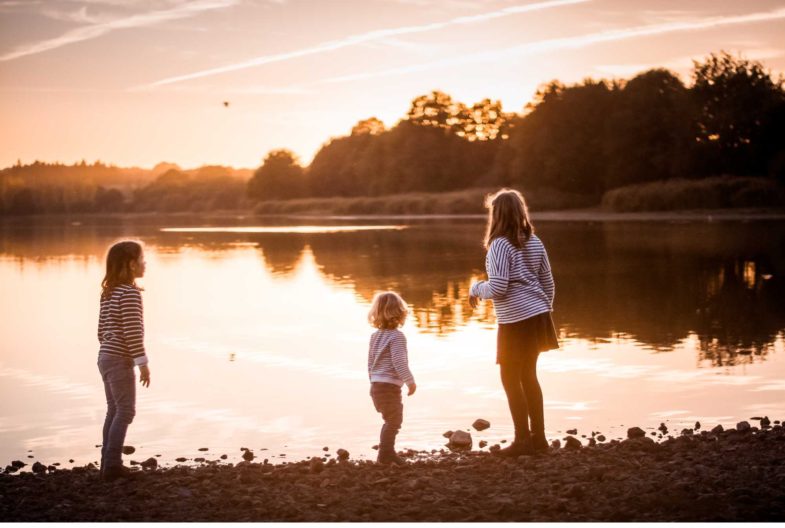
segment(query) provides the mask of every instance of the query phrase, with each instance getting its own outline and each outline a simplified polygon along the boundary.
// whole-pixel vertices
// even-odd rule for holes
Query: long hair
[[[528,209],[523,195],[518,191],[504,188],[486,198],[485,206],[489,210],[488,215],[487,228],[484,243],[486,250],[493,240],[500,237],[504,237],[517,248],[522,248],[534,232],[534,227],[529,218]]]
[[[137,288],[131,267],[131,263],[139,258],[142,253],[142,246],[139,242],[128,240],[124,240],[116,243],[110,247],[106,257],[106,273],[101,284],[102,289],[101,298],[103,300],[107,299],[111,296],[113,289],[117,286],[122,284],[131,285]]]
[[[372,326],[381,329],[394,329],[400,327],[404,323],[408,313],[408,310],[404,301],[397,293],[391,292],[377,293],[373,300],[371,308],[368,314],[368,320]]]

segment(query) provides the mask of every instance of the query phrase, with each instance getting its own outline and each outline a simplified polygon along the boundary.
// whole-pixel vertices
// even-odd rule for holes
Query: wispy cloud
[[[58,37],[34,43],[24,45],[0,57],[0,61],[7,61],[47,51],[71,44],[99,37],[115,30],[148,26],[168,21],[191,17],[207,11],[227,8],[236,4],[241,0],[199,0],[183,3],[169,9],[137,14],[127,17],[81,27],[71,30]]]
[[[691,69],[696,56],[681,56],[681,57],[670,59],[656,63],[614,64],[598,65],[594,69],[603,74],[608,74],[613,76],[626,77],[645,71],[656,68],[664,68],[678,72],[682,72]],[[747,49],[741,54],[748,59],[760,61],[780,57],[785,55],[785,50],[772,48],[756,48],[754,49]]]
[[[605,31],[578,36],[543,40],[499,50],[495,50],[386,70],[359,73],[324,79],[316,82],[320,84],[348,82],[373,78],[396,76],[432,70],[451,66],[482,62],[509,60],[529,55],[533,55],[569,49],[576,49],[596,44],[618,41],[677,32],[711,29],[726,26],[785,19],[785,7],[772,11],[733,16],[711,17],[698,20],[641,26]]]
[[[376,41],[407,34],[428,32],[442,29],[450,26],[472,24],[514,15],[562,6],[584,3],[591,0],[551,0],[542,2],[508,7],[503,9],[480,14],[459,17],[444,21],[427,24],[377,30],[349,36],[341,39],[325,42],[306,48],[279,54],[261,56],[245,61],[159,80],[138,88],[153,88],[176,83],[245,69],[272,63],[285,61],[311,55],[323,53],[357,45],[372,41]]]

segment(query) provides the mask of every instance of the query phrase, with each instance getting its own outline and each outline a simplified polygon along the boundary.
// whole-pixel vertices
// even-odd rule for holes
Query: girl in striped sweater
[[[377,412],[381,413],[384,423],[381,429],[377,463],[403,465],[404,461],[395,453],[395,440],[402,424],[403,412],[401,389],[405,383],[408,388],[408,396],[414,395],[417,387],[412,374],[409,369],[406,337],[398,328],[404,324],[408,312],[404,301],[398,294],[391,292],[376,294],[368,315],[369,322],[378,329],[370,338],[368,358],[368,373],[371,384],[370,394]]]
[[[101,467],[102,476],[106,481],[129,476],[129,469],[122,465],[122,449],[128,427],[135,415],[135,383],[134,366],[139,366],[141,384],[148,388],[150,381],[150,372],[144,346],[143,310],[140,288],[136,285],[135,280],[144,276],[146,266],[142,245],[133,241],[124,241],[114,244],[109,250],[106,260],[106,273],[102,282],[98,328],[99,351],[98,366],[104,385],[107,404],[107,412],[103,428]]]
[[[515,430],[515,441],[500,453],[506,457],[547,451],[548,446],[544,431],[543,395],[537,377],[536,369],[539,353],[559,347],[551,315],[555,291],[554,283],[546,250],[534,231],[523,196],[516,190],[503,189],[488,198],[489,215],[485,240],[487,280],[471,285],[469,303],[475,308],[479,299],[492,299],[498,322],[497,347],[497,362],[500,366],[501,379],[508,401]]]

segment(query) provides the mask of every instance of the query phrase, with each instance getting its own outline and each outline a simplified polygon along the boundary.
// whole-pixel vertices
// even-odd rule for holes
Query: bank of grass
[[[740,208],[785,207],[785,189],[774,181],[762,178],[723,176],[694,180],[678,179],[627,186],[606,192],[602,199],[602,208],[616,212],[660,211]]]
[[[457,191],[437,193],[410,193],[371,197],[347,197],[313,198],[263,201],[256,206],[255,213],[274,215],[296,214],[319,215],[402,215],[481,214],[485,213],[484,202],[486,196],[498,190],[498,186],[491,188],[475,188]],[[537,210],[549,210],[572,209],[594,205],[583,196],[549,189],[523,191],[532,207]]]

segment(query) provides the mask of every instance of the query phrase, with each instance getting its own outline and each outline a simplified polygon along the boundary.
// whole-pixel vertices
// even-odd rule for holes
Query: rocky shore
[[[593,436],[582,441],[572,435],[560,440],[548,454],[507,459],[486,451],[404,452],[406,467],[382,466],[366,461],[355,461],[343,450],[332,455],[273,465],[254,457],[249,450],[243,451],[244,461],[237,464],[207,459],[198,466],[159,467],[154,458],[140,467],[132,479],[104,483],[93,465],[65,469],[41,464],[8,469],[0,477],[0,517],[5,521],[536,521],[785,521],[785,432],[781,424],[761,420],[760,428],[743,421],[731,430],[683,430],[680,436],[656,442],[639,428],[630,428],[627,440],[603,442]]]

